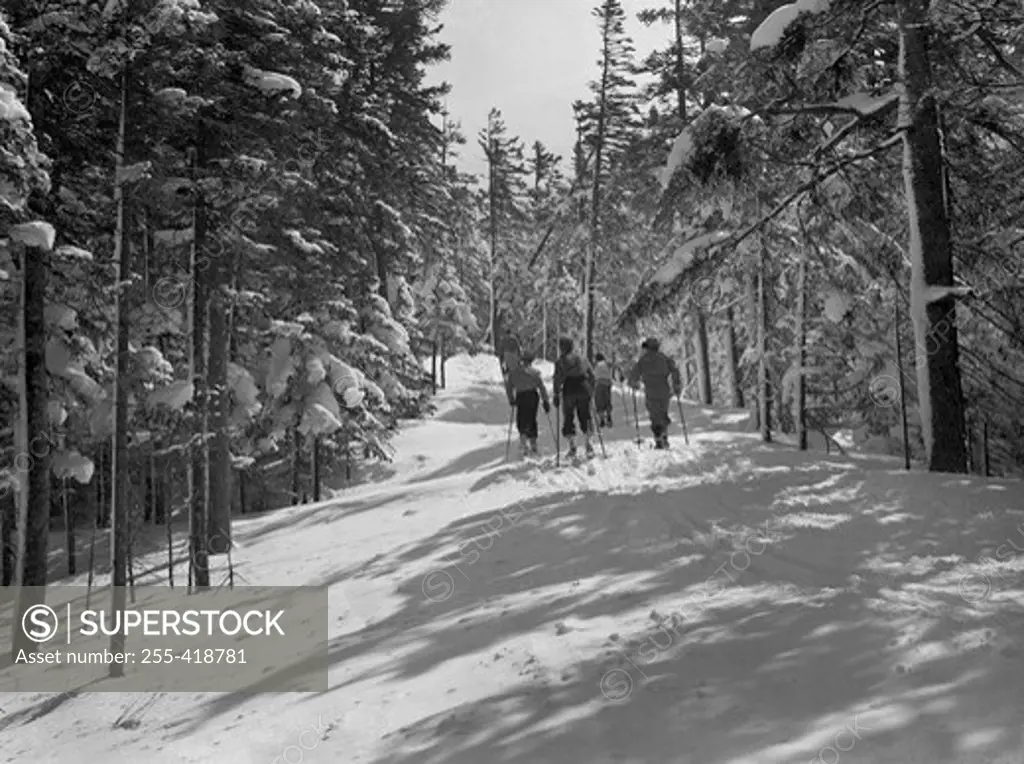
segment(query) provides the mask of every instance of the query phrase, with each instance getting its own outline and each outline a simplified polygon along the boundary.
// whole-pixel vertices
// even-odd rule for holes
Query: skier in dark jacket
[[[668,414],[670,395],[680,396],[682,388],[680,370],[672,358],[660,352],[660,342],[655,338],[648,338],[641,345],[643,352],[629,374],[628,383],[635,390],[642,378],[645,391],[646,405],[650,418],[651,429],[655,439],[655,447],[659,449],[668,448],[667,428],[671,421]]]
[[[550,411],[548,395],[539,370],[532,366],[534,357],[532,353],[526,352],[508,374],[506,382],[506,389],[510,405],[515,408],[517,429],[520,436],[520,450],[523,457],[529,454],[537,455],[538,422],[537,417],[538,405],[542,403],[545,413]]]
[[[521,347],[519,342],[512,334],[510,330],[506,329],[503,334],[502,340],[499,344],[498,351],[503,375],[507,375],[518,363],[521,355]]]
[[[575,440],[575,420],[578,419],[580,427],[585,439],[586,456],[594,456],[594,450],[590,439],[591,423],[590,411],[591,399],[595,386],[594,373],[587,360],[573,351],[573,341],[568,338],[560,338],[559,343],[560,357],[556,360],[553,381],[553,399],[556,407],[564,400],[564,412],[562,433],[567,439],[569,446],[567,454],[570,458],[575,457],[577,452]]]

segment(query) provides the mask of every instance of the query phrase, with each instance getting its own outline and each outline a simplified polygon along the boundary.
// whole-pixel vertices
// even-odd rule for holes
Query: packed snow
[[[494,356],[460,357],[448,361],[448,383],[431,418],[408,424],[396,439],[397,458],[370,481],[325,501],[237,519],[234,563],[249,584],[329,585],[329,691],[319,694],[110,693],[95,685],[51,694],[12,692],[0,704],[0,761],[73,764],[267,763],[456,764],[578,762],[589,764],[804,764],[813,760],[846,764],[1019,764],[1024,738],[1020,722],[1021,650],[1024,493],[1019,482],[903,471],[899,460],[862,454],[826,455],[818,442],[802,454],[784,437],[770,445],[748,430],[746,412],[685,404],[691,445],[684,445],[674,421],[672,450],[661,452],[635,445],[631,397],[615,390],[615,428],[603,433],[607,459],[556,471],[504,458],[509,411]],[[159,583],[163,574],[143,573],[166,558],[163,551],[137,565],[136,583]],[[542,412],[541,444],[549,454],[555,444]],[[641,433],[650,440],[640,395]]]

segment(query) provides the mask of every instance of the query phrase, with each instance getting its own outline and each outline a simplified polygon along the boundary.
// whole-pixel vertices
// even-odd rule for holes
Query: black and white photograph
[[[0,0],[0,764],[1021,764],[1024,759],[1024,402],[1024,4],[1015,0]]]

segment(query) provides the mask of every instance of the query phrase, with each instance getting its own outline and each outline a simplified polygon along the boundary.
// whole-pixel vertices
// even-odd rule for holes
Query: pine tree
[[[589,237],[584,268],[584,345],[587,356],[592,359],[594,351],[595,284],[600,256],[601,225],[608,188],[615,172],[620,169],[619,161],[632,141],[637,123],[635,83],[630,78],[634,70],[632,41],[625,31],[625,13],[620,0],[604,0],[593,12],[599,26],[601,45],[598,63],[600,74],[598,79],[590,83],[593,100],[577,107],[583,139],[581,143],[591,149],[594,157],[589,179],[591,186],[589,217]]]
[[[484,152],[488,167],[487,187],[484,193],[485,221],[489,251],[489,318],[487,338],[496,348],[504,312],[499,292],[509,292],[513,285],[501,278],[500,271],[508,271],[512,264],[512,242],[510,229],[513,222],[521,221],[523,215],[521,207],[526,190],[525,179],[528,171],[525,165],[524,148],[520,138],[509,135],[500,110],[494,108],[489,112],[487,125],[479,134],[478,143]]]

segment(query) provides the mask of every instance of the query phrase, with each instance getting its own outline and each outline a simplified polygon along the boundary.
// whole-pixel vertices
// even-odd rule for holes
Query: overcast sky
[[[537,139],[562,156],[568,171],[575,135],[571,104],[574,100],[588,98],[587,83],[598,77],[599,33],[597,21],[591,14],[598,0],[453,0],[440,19],[445,26],[438,38],[451,46],[451,60],[431,69],[431,82],[448,81],[453,87],[447,101],[453,120],[461,120],[463,131],[468,140],[459,163],[465,171],[483,174],[485,163],[476,139],[492,106],[501,110],[511,133],[520,137],[528,148]],[[627,30],[633,38],[638,59],[670,38],[670,27],[663,23],[647,29],[635,19],[640,9],[658,5],[657,0],[622,0],[627,13]]]

